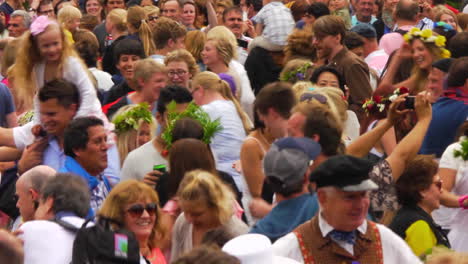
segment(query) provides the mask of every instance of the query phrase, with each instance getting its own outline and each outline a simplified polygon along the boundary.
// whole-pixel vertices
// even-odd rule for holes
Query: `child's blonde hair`
[[[224,26],[217,26],[213,28],[207,33],[207,39],[210,40],[221,40],[221,39],[228,42],[232,47],[232,58],[236,59],[238,55],[237,52],[237,46],[238,48],[237,40],[235,36],[232,32],[231,30]]]
[[[127,20],[128,24],[132,26],[138,33],[138,35],[143,45],[146,57],[151,55],[154,54],[156,49],[153,41],[153,37],[152,32],[150,27],[146,21],[147,16],[144,9],[139,6],[133,6],[128,9],[127,16]]]
[[[75,19],[81,19],[82,15],[80,10],[79,9],[75,7],[70,5],[66,5],[59,10],[57,15],[57,19],[60,25],[66,28],[67,28],[67,24],[71,22]]]
[[[14,78],[14,86],[16,89],[19,101],[24,105],[28,106],[32,106],[33,99],[36,93],[41,87],[36,87],[34,67],[37,63],[41,63],[43,59],[40,54],[37,44],[37,36],[33,36],[30,31],[26,31],[21,38],[20,46],[17,52],[16,61],[9,73],[9,77]],[[57,23],[50,23],[44,31],[45,32],[49,30],[59,30],[62,43],[62,53],[59,59],[59,64],[56,72],[55,73],[57,79],[63,77],[63,69],[65,62],[68,57],[74,57],[78,59],[86,70],[86,68],[71,44],[66,37],[63,29]]]
[[[229,84],[225,81],[221,79],[218,75],[212,72],[207,71],[199,73],[195,76],[192,83],[192,87],[196,88],[198,85],[202,86],[205,90],[218,92],[226,99],[232,101],[234,104],[238,114],[242,122],[245,132],[249,133],[252,128],[251,122],[248,116],[242,109],[237,99],[233,95],[230,88]]]

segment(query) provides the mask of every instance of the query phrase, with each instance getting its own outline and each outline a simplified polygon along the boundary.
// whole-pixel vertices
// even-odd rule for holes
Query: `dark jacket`
[[[272,56],[269,51],[263,48],[259,47],[254,47],[250,52],[248,56],[244,65],[248,75],[252,88],[256,94],[267,84],[273,82],[278,81],[282,66],[275,63]]]

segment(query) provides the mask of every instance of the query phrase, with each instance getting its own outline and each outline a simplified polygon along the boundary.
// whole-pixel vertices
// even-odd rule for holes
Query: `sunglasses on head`
[[[156,203],[149,203],[145,205],[141,204],[136,204],[127,209],[127,212],[133,217],[140,217],[146,209],[147,213],[151,216],[153,216],[156,214],[157,210],[158,207]]]
[[[157,20],[158,18],[158,16],[149,16],[148,18],[148,22],[149,21]]]
[[[327,99],[324,95],[311,93],[306,93],[302,94],[299,101],[301,102],[308,101],[312,101],[310,100],[314,99],[323,104],[325,104],[327,103]]]

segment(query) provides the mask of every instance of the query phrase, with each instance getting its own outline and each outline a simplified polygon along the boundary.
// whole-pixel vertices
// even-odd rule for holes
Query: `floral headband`
[[[47,27],[52,24],[58,25],[56,21],[50,19],[46,16],[44,15],[36,18],[33,22],[30,27],[30,31],[33,36],[36,36],[44,32]]]
[[[372,113],[379,112],[383,112],[387,106],[397,99],[400,95],[409,93],[409,89],[405,87],[402,87],[395,89],[393,93],[388,97],[381,96],[377,95],[374,95],[371,99],[367,99],[362,106],[362,107],[365,111],[367,114]]]
[[[146,103],[141,103],[130,109],[120,114],[114,118],[113,122],[115,126],[115,133],[120,134],[126,132],[130,130],[139,130],[139,121],[142,120],[150,124],[153,122],[152,115],[151,111],[149,109],[149,105]]]
[[[405,42],[409,43],[414,39],[420,39],[422,42],[427,43],[433,43],[441,50],[441,54],[442,58],[450,58],[451,54],[449,53],[451,52],[446,49],[445,50],[446,38],[443,36],[439,35],[437,36],[433,35],[433,31],[429,29],[425,29],[421,31],[420,29],[413,27],[409,32],[404,35],[404,38]]]
[[[305,80],[306,76],[306,72],[309,68],[313,66],[314,65],[310,62],[308,62],[296,69],[285,73],[280,77],[280,81],[285,81],[298,80],[302,81]]]

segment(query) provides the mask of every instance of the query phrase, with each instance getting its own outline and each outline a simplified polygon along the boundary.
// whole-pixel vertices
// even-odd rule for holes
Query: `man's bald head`
[[[400,0],[397,5],[396,8],[395,12],[395,16],[397,20],[399,19],[409,21],[415,21],[417,20],[417,16],[419,13],[419,5],[417,1],[411,0]]]
[[[52,168],[44,165],[41,165],[34,167],[23,174],[21,176],[18,180],[23,182],[27,188],[32,188],[37,191],[40,191],[43,185],[49,177],[54,177],[57,172]]]
[[[28,221],[33,220],[35,211],[37,207],[41,191],[47,180],[56,175],[56,171],[48,166],[41,165],[33,168],[21,175],[21,177],[17,180],[16,185],[16,194],[18,198],[16,205],[19,210],[24,222]]]

